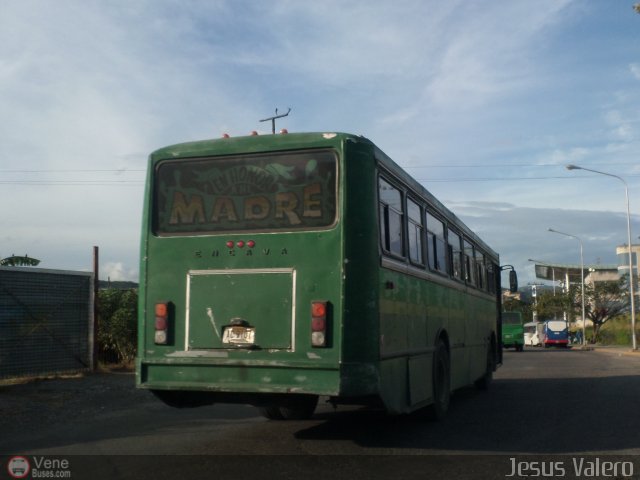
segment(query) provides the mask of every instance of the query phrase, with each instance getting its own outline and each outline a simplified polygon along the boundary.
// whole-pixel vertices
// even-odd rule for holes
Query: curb
[[[640,351],[638,350],[634,351],[629,348],[601,347],[592,347],[593,350],[607,354],[611,354],[621,356],[636,356],[640,357]]]

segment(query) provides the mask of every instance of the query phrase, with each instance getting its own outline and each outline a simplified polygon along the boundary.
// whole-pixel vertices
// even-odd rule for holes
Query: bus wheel
[[[266,407],[257,407],[262,416],[270,420],[283,420],[284,418],[278,406],[270,406]]]
[[[433,396],[434,400],[430,408],[430,416],[434,419],[438,420],[443,418],[446,414],[448,410],[450,401],[450,362],[448,350],[444,342],[440,340],[436,348],[434,355],[433,370],[432,374]]]
[[[296,399],[291,403],[284,406],[280,407],[280,412],[285,420],[303,420],[311,418],[315,411],[319,398],[317,395],[308,395]]]
[[[484,375],[473,383],[477,386],[475,387],[481,390],[487,390],[489,387],[492,380],[494,368],[494,356],[493,351],[492,344],[489,344],[487,351],[486,369]],[[518,346],[516,344],[516,350],[518,350]]]
[[[300,420],[309,419],[313,414],[317,405],[319,396],[313,395],[305,395],[289,400],[285,405],[275,405],[258,408],[261,414],[266,418],[272,420]]]

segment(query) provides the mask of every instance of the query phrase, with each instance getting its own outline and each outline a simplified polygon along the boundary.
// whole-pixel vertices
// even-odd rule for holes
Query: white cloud
[[[25,0],[3,3],[0,30],[0,181],[24,181],[0,187],[3,225],[11,225],[0,234],[0,250],[38,255],[51,267],[86,269],[92,245],[100,245],[103,258],[116,275],[130,276],[137,268],[143,173],[148,152],[171,143],[219,136],[224,130],[236,135],[269,126],[258,122],[278,107],[294,109],[282,124],[292,130],[344,130],[368,136],[401,164],[425,167],[434,164],[471,167],[420,170],[421,178],[442,201],[460,202],[479,227],[490,230],[509,221],[519,226],[523,207],[549,207],[548,216],[559,206],[601,210],[620,210],[620,185],[600,179],[544,179],[568,174],[562,167],[565,163],[608,164],[620,175],[636,174],[640,148],[636,135],[640,99],[637,93],[640,63],[602,64],[589,47],[597,44],[607,49],[607,28],[626,32],[597,15],[604,6],[566,0],[548,0],[484,2],[401,0],[394,2],[351,1],[302,2],[291,0],[260,2],[142,0],[128,3]],[[503,251],[515,255],[523,241],[514,236]],[[87,183],[121,180],[139,183],[107,187]],[[26,184],[34,180],[68,182],[58,186]],[[11,169],[53,170],[58,172],[10,173]],[[640,186],[633,177],[629,178],[632,195]],[[428,182],[439,177],[454,179],[448,183]],[[511,177],[536,178],[540,180],[498,180]],[[630,72],[623,81],[611,72]],[[456,177],[485,180],[456,182]],[[632,207],[636,212],[640,204],[632,197]],[[526,238],[526,228],[513,229]],[[580,19],[580,30],[571,22]]]
[[[100,279],[114,281],[138,281],[138,272],[132,268],[127,267],[121,262],[108,262],[100,266]]]
[[[580,237],[583,242],[585,264],[617,264],[616,247],[626,243],[626,215],[621,212],[606,212],[551,208],[521,208],[514,205],[510,208],[500,205],[492,205],[484,202],[459,204],[454,202],[448,205],[462,220],[496,251],[500,254],[501,263],[514,265],[518,271],[522,284],[534,281],[533,270],[529,266],[528,258],[555,263],[580,264],[579,244],[576,240],[549,232],[549,227]],[[635,215],[632,220],[632,227],[636,232],[640,227],[640,216]]]
[[[591,153],[589,149],[582,147],[573,147],[566,150],[555,150],[543,159],[541,159],[541,163],[552,163],[563,166],[570,163],[576,163],[588,157]]]

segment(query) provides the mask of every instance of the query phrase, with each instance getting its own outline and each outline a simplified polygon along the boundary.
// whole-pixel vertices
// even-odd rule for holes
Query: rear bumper
[[[309,394],[334,396],[339,394],[340,386],[340,372],[338,368],[328,368],[274,365],[269,362],[262,364],[230,363],[220,364],[172,363],[138,360],[136,367],[136,384],[138,388],[158,390],[198,391],[236,393],[246,393]]]

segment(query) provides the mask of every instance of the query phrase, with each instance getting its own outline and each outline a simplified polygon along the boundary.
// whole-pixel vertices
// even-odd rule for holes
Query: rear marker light
[[[164,345],[168,344],[169,316],[168,307],[168,303],[161,302],[155,304],[155,331],[154,340],[155,344]]]
[[[311,303],[311,343],[313,347],[327,347],[327,302],[323,301],[315,301]]]
[[[235,247],[240,248],[244,248],[245,246],[249,248],[254,248],[256,244],[256,242],[252,240],[246,241],[242,240],[238,240],[237,242],[230,240],[225,243],[225,244],[229,249],[233,249]]]

